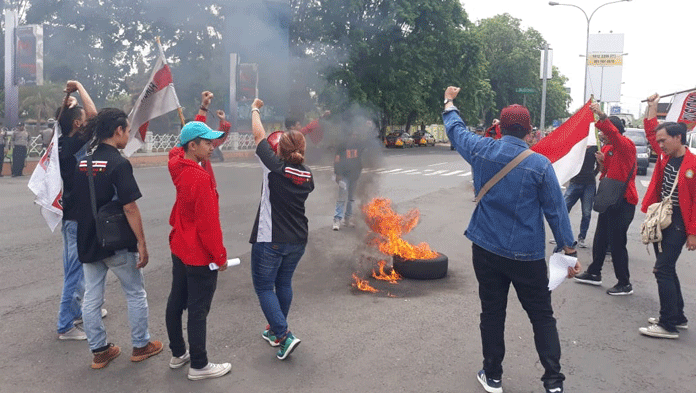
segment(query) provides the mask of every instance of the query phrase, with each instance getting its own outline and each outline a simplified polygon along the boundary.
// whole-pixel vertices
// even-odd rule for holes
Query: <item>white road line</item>
[[[447,162],[443,162],[441,163],[437,163],[428,165],[429,167],[442,165],[447,164]]]
[[[458,177],[464,177],[472,174],[470,173],[472,172],[468,172],[463,174],[458,175]]]
[[[442,174],[442,176],[450,176],[455,175],[459,173],[464,172],[463,170],[455,170],[457,171],[453,171],[449,173]]]
[[[426,174],[424,175],[426,176],[432,176],[441,174],[447,172],[447,170],[439,170],[434,172]]]
[[[378,172],[381,174],[387,174],[397,172],[402,170],[402,168],[397,168],[399,169],[387,170],[389,171]]]
[[[393,174],[411,174],[409,173],[417,171],[417,169],[411,169],[409,170],[405,170],[401,172],[397,172]]]
[[[407,175],[419,175],[424,173],[420,172],[416,171],[416,172],[407,173]]]

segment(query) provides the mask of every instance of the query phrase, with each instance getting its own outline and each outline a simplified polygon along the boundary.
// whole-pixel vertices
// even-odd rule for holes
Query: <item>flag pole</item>
[[[183,127],[185,124],[185,118],[183,114],[183,111],[181,107],[178,107],[177,109],[181,124]],[[161,47],[161,43],[160,38],[158,35],[156,38],[156,41],[158,45],[158,49]]]
[[[678,94],[695,91],[696,90],[696,86],[695,88],[688,89],[680,91],[673,93],[668,94],[663,96],[660,96],[660,98],[663,98],[677,95]],[[645,99],[640,102],[647,102],[647,99]]]

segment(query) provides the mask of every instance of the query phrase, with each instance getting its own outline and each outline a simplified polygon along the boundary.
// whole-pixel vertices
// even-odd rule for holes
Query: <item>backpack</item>
[[[662,252],[661,244],[662,238],[662,230],[668,227],[672,222],[673,205],[672,204],[671,197],[678,182],[678,173],[669,195],[659,202],[653,203],[648,207],[645,219],[641,226],[641,239],[643,244],[658,243],[658,248],[659,252]]]

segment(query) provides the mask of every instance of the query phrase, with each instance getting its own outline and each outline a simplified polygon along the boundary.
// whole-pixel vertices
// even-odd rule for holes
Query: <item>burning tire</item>
[[[393,269],[398,273],[404,277],[412,279],[426,280],[427,279],[438,279],[446,276],[448,267],[448,257],[440,253],[439,252],[437,257],[430,259],[405,259],[396,255],[393,256]]]

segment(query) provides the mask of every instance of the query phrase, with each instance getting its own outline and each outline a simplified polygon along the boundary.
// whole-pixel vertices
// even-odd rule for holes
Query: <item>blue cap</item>
[[[186,124],[181,130],[179,138],[179,142],[178,146],[182,146],[191,141],[197,138],[201,138],[211,140],[219,138],[225,134],[223,132],[215,131],[208,127],[205,123],[197,121],[193,121]]]

